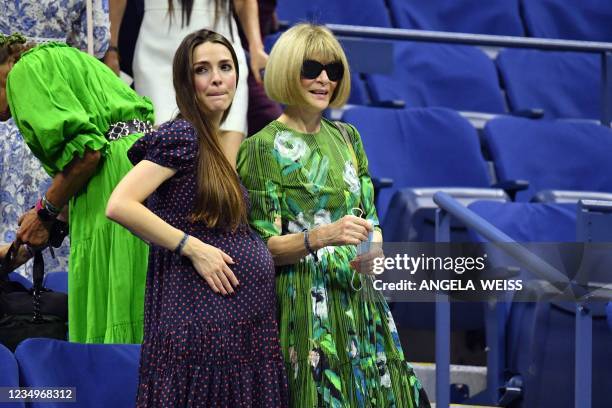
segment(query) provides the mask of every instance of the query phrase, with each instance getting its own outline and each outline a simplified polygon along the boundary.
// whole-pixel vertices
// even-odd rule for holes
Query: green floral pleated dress
[[[287,370],[292,407],[428,407],[430,402],[412,368],[405,360],[396,327],[384,297],[374,290],[369,279],[354,273],[348,263],[357,255],[355,246],[329,246],[317,251],[318,262],[311,254],[296,264],[277,268],[276,286],[281,344]],[[352,127],[348,128],[359,168],[355,169],[351,151],[345,140],[333,123],[323,119],[320,131],[315,134],[298,133],[276,120],[242,144],[238,159],[238,169],[243,182],[249,191],[252,206],[250,216],[251,226],[266,240],[273,236],[298,232],[335,221],[350,213],[352,209],[361,207],[376,228],[379,224],[374,204],[373,187],[368,171],[368,164],[358,132]]]

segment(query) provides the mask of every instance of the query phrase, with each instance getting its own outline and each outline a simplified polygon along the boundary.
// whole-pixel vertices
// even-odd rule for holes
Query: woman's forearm
[[[120,224],[144,240],[155,245],[165,248],[169,250],[174,250],[182,239],[184,232],[172,226],[163,220],[138,201],[121,199],[111,197],[108,203],[105,216]]]
[[[269,238],[268,243],[268,249],[270,250],[276,266],[295,264],[310,253],[306,247],[304,239],[304,232],[277,236]],[[337,237],[334,236],[334,224],[327,224],[321,225],[309,231],[309,245],[312,251],[315,252],[327,246],[344,245],[355,244],[346,241],[344,237],[340,243]],[[382,235],[379,231],[374,230],[372,242],[381,244],[383,240]]]
[[[252,47],[264,49],[261,37],[259,22],[259,12],[257,0],[234,0],[234,6],[237,15],[249,44],[249,48],[252,49]]]
[[[102,154],[98,151],[86,150],[82,158],[77,157],[67,166],[53,178],[52,183],[46,193],[46,198],[54,207],[63,208],[75,194],[82,190],[96,171]]]
[[[268,243],[268,249],[270,250],[276,266],[288,265],[296,263],[309,254],[304,242],[304,232],[277,236],[269,238]],[[326,246],[321,238],[321,227],[317,227],[309,231],[309,244],[312,250],[316,251]]]

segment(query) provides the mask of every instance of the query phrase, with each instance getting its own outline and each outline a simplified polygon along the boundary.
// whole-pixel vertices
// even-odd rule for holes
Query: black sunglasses
[[[324,65],[317,61],[313,60],[305,60],[302,65],[301,74],[302,77],[308,79],[314,79],[318,77],[324,69],[325,70],[329,79],[335,82],[339,80],[343,77],[344,69],[342,62],[334,62]]]

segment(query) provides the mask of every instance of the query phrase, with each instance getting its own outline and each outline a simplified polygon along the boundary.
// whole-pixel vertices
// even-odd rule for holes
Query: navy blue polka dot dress
[[[287,391],[285,370],[280,351],[276,318],[273,261],[265,243],[245,225],[234,232],[208,228],[202,223],[191,223],[189,217],[195,204],[198,142],[194,129],[188,121],[178,120],[163,124],[159,130],[139,139],[127,154],[134,165],[141,160],[147,160],[178,171],[173,177],[162,184],[148,199],[147,207],[168,223],[209,244],[219,248],[231,256],[235,264],[229,265],[241,284],[234,295],[226,296],[214,293],[203,278],[199,276],[188,258],[177,255],[163,248],[152,246],[149,257],[149,265],[146,285],[144,339],[141,356],[137,407],[287,407]]]

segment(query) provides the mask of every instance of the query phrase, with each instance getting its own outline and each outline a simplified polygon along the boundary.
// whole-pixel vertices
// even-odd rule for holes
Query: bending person
[[[34,205],[36,201],[49,187],[51,180],[36,157],[32,154],[12,120],[0,123],[0,166],[4,165],[0,174],[0,213],[2,217],[0,221],[0,242],[8,243],[15,240],[19,217]],[[59,8],[56,0],[41,0],[36,2],[3,1],[1,6],[2,12],[0,19],[0,33],[8,35],[12,32],[18,32],[29,38],[34,38],[38,41],[53,41],[64,42],[83,51],[87,50],[86,0],[64,0]],[[109,49],[109,17],[102,0],[92,0],[93,43],[94,55],[98,58],[113,56]],[[56,248],[52,257],[48,250],[43,252],[45,272],[66,272],[68,268],[69,244],[66,239],[61,248]],[[33,277],[31,263],[15,270],[30,279]]]
[[[69,339],[76,342],[99,343],[139,343],[142,339],[144,283],[148,250],[146,244],[122,227],[109,221],[104,214],[107,200],[114,187],[132,166],[126,155],[128,149],[154,119],[152,105],[147,99],[140,97],[97,59],[64,44],[52,43],[36,46],[17,36],[1,43],[0,50],[0,115],[4,121],[11,115],[30,149],[52,178],[52,182],[35,207],[21,217],[17,240],[34,247],[46,246],[51,226],[63,207],[69,205],[70,236],[69,281]]]
[[[118,185],[109,201],[106,215],[128,228],[152,244],[146,292],[145,333],[141,357],[137,407],[209,407],[214,406],[287,407],[287,386],[278,337],[274,288],[274,264],[266,245],[251,230],[247,222],[248,197],[234,169],[230,153],[222,147],[219,125],[227,114],[234,96],[238,79],[238,60],[230,42],[213,31],[201,30],[186,37],[177,50],[173,64],[173,80],[180,112],[178,117],[136,142],[128,154],[135,166]],[[148,208],[142,204],[146,199]]]
[[[287,366],[291,403],[295,407],[331,406],[352,407],[429,407],[427,396],[411,367],[405,360],[393,319],[382,294],[374,290],[368,275],[373,272],[373,260],[382,254],[374,250],[356,257],[356,246],[372,237],[372,242],[381,243],[382,237],[374,204],[373,187],[368,171],[368,163],[358,132],[351,126],[338,127],[321,116],[328,107],[341,107],[349,96],[350,76],[346,57],[339,43],[326,28],[301,23],[286,31],[275,44],[267,66],[264,84],[270,98],[287,106],[283,114],[254,136],[244,142],[239,153],[238,169],[252,200],[251,225],[266,241],[277,266],[276,290],[280,319],[281,346]],[[351,214],[362,212],[365,219]]]

